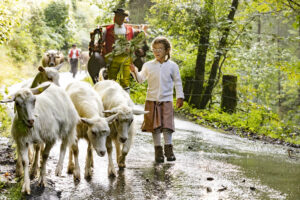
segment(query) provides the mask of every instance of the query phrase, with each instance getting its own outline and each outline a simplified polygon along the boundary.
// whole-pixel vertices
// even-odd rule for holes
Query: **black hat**
[[[120,8],[116,9],[118,10],[112,11],[116,14],[118,14],[116,13],[121,14],[125,16],[128,16],[128,14],[124,9]]]
[[[73,44],[72,47],[76,47],[76,44]]]

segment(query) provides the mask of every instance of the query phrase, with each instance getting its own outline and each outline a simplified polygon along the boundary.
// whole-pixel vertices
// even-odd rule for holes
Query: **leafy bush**
[[[10,49],[10,55],[15,61],[20,62],[34,62],[35,54],[36,54],[35,49],[35,45],[32,40],[31,35],[23,30],[19,30],[19,32],[18,33],[13,35],[13,37],[10,41],[9,43]]]
[[[130,94],[131,100],[132,98],[134,102],[140,104],[144,104],[146,100],[146,96],[147,86],[148,86],[147,82],[140,84],[136,82],[133,80],[131,80],[130,85]]]
[[[10,134],[11,121],[11,117],[8,116],[5,105],[1,104],[0,105],[0,135],[6,137],[8,137]],[[3,99],[2,95],[0,93],[0,99]]]
[[[184,102],[183,107],[179,109],[175,108],[176,100],[174,98],[174,104],[175,112],[179,114],[183,115],[188,119],[193,121],[198,124],[206,126],[220,129],[229,131],[233,130],[239,134],[244,135],[264,135],[272,138],[284,140],[284,141],[296,144],[300,144],[300,130],[295,125],[281,122],[278,115],[256,104],[248,104],[249,108],[245,111],[241,110],[235,113],[231,114],[226,113],[221,111],[218,107],[214,106],[209,109],[200,110],[195,108]],[[135,103],[141,104],[145,103],[147,83],[139,84],[131,81],[131,97]]]

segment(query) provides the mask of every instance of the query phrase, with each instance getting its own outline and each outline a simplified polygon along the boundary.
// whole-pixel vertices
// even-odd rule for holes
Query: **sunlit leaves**
[[[17,10],[18,6],[17,5],[16,0],[1,0],[0,7],[0,44],[10,39],[10,35],[13,28],[13,27],[19,23],[20,15],[19,17],[20,11]]]

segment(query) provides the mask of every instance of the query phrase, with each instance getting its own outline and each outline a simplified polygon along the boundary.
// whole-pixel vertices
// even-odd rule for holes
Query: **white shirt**
[[[124,24],[120,25],[116,24],[114,24],[114,33],[117,35],[125,35],[126,33],[126,29]]]
[[[143,65],[141,72],[136,71],[132,73],[136,80],[140,83],[144,82],[146,79],[148,82],[147,95],[146,100],[163,102],[161,101],[173,101],[173,89],[175,84],[176,98],[184,98],[181,79],[178,66],[174,61],[168,60],[167,62],[161,63],[155,60],[147,62]]]
[[[76,54],[78,50],[78,55],[80,55],[80,49],[74,48],[76,49],[71,48],[73,49],[70,49],[68,54],[69,56],[72,50],[73,52],[72,57],[70,58],[74,59],[78,59],[77,55]]]
[[[121,35],[126,36],[126,28],[124,24],[121,25],[121,26],[117,24],[114,24],[114,34],[117,35]],[[107,29],[104,29],[102,37],[102,41],[105,41],[106,39]],[[132,27],[133,33],[133,34],[137,31],[133,28]]]

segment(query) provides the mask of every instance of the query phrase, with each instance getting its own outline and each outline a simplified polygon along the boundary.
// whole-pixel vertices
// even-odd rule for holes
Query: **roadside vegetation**
[[[113,14],[112,10],[118,7],[123,7],[130,11],[130,23],[137,24],[149,24],[147,35],[149,44],[156,35],[166,35],[173,43],[172,59],[179,63],[186,96],[184,107],[177,112],[202,125],[210,126],[259,138],[266,136],[293,144],[300,144],[300,100],[299,21],[299,7],[292,1],[270,1],[266,2],[262,0],[246,2],[237,0],[207,1],[175,1],[171,4],[167,1],[142,1],[138,0],[122,1],[116,1],[108,0],[100,4],[96,1],[83,1],[79,0],[65,1],[30,1],[4,0],[0,7],[1,17],[0,58],[0,79],[2,94],[7,91],[6,87],[30,77],[34,74],[44,52],[50,49],[58,49],[65,54],[74,42],[83,50],[88,50],[89,32],[99,25],[112,23]],[[237,77],[237,95],[232,98],[238,103],[233,113],[225,112],[221,106],[222,102],[222,77],[227,74]],[[146,91],[146,84],[139,85],[132,83],[131,96],[137,103],[144,103]],[[10,123],[4,112],[5,110],[1,104],[1,135],[8,135]],[[151,52],[148,52],[147,60],[152,59]],[[237,7],[235,11],[229,8]]]
[[[176,114],[194,122],[200,125],[239,135],[243,137],[247,137],[251,139],[265,140],[266,141],[278,144],[286,144],[291,146],[300,147],[300,143],[299,128],[293,124],[288,124],[281,121],[278,115],[256,104],[244,104],[244,109],[248,109],[247,112],[241,110],[231,114],[222,111],[219,106],[212,106],[207,109],[198,109],[185,102],[182,108],[178,109],[175,108],[176,102],[174,97],[174,106]],[[131,97],[135,103],[141,104],[145,104],[147,83],[141,84],[135,83],[131,83]]]
[[[83,50],[87,50],[90,38],[89,33],[99,25],[113,23],[113,9],[122,7],[130,11],[130,24],[148,24],[147,36],[149,45],[155,36],[162,35],[168,37],[172,43],[172,59],[179,64],[186,97],[183,108],[176,110],[176,113],[198,124],[256,139],[261,139],[276,143],[300,146],[300,26],[300,12],[299,3],[291,0],[258,0],[254,1],[226,0],[213,1],[209,0],[181,1],[135,0],[102,1],[92,0],[88,1],[78,0],[59,1],[55,0],[48,1],[44,0],[2,0],[0,7],[0,87],[1,93],[0,100],[7,91],[7,87],[28,78],[32,77],[40,63],[43,53],[50,49],[60,50],[65,56],[73,43]],[[222,79],[224,75],[230,75],[237,78],[237,95],[232,97],[233,102],[237,102],[234,112],[226,112],[222,107]],[[145,104],[147,83],[139,84],[132,81],[131,86],[131,96],[135,103]],[[11,120],[6,111],[5,106],[0,104],[0,136],[10,137]],[[147,60],[152,59],[151,52],[147,52]],[[18,185],[13,190],[19,191]],[[85,81],[91,82],[89,78]]]

